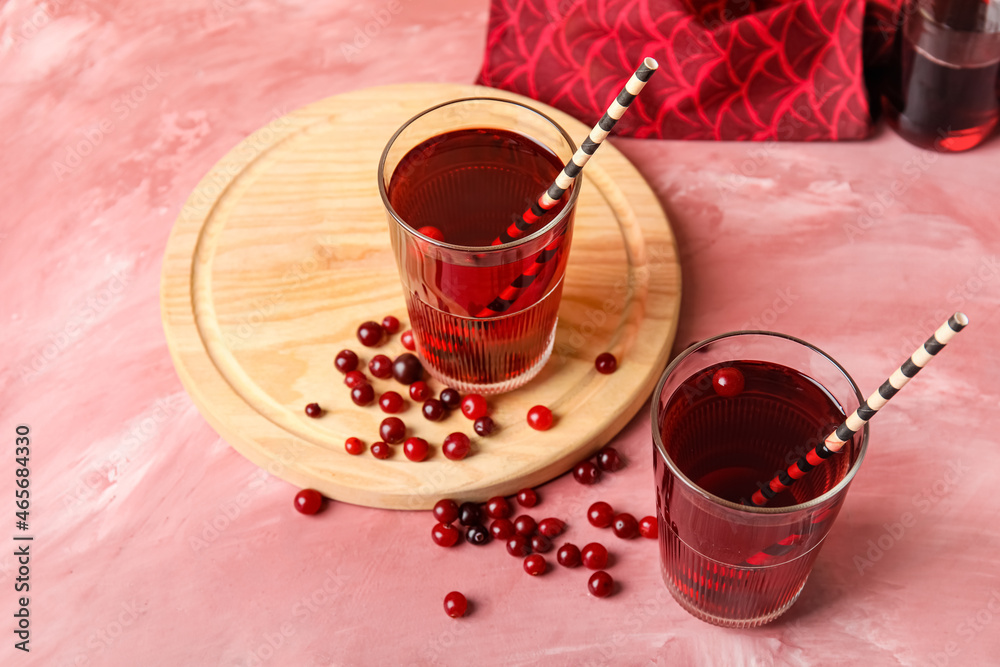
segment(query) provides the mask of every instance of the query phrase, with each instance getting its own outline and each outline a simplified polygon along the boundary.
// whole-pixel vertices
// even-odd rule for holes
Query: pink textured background
[[[430,543],[430,515],[382,511],[337,504],[311,519],[292,512],[290,485],[265,475],[221,441],[193,407],[172,368],[159,323],[159,262],[174,218],[198,179],[238,140],[282,113],[323,97],[376,83],[473,80],[480,64],[487,17],[487,0],[310,3],[302,0],[147,3],[14,0],[0,7],[0,121],[3,125],[0,338],[5,344],[0,379],[0,539],[12,546],[14,426],[32,426],[32,653],[13,650],[14,547],[0,547],[0,663],[42,665],[655,664],[662,665],[986,664],[1000,656],[1000,564],[997,345],[1000,232],[996,180],[1000,141],[958,157],[922,152],[886,131],[863,143],[795,145],[614,141],[647,176],[671,217],[681,248],[685,284],[678,345],[725,330],[758,325],[807,338],[838,358],[869,392],[951,311],[962,307],[974,323],[872,426],[872,448],[801,599],[783,620],[757,631],[728,631],[692,619],[670,599],[660,581],[654,542],[625,542],[585,525],[581,508],[600,497],[640,516],[653,511],[649,423],[644,410],[614,442],[632,462],[625,470],[587,489],[564,477],[543,486],[537,516],[564,516],[574,524],[565,538],[580,544],[601,537],[612,547],[620,592],[604,601],[586,595],[584,571],[559,569],[539,579],[529,578],[499,544],[443,550]],[[383,8],[392,20],[348,61],[342,48]],[[454,588],[474,599],[474,614],[458,622],[444,616],[440,600]],[[879,541],[886,547],[867,568],[857,564]],[[902,534],[892,528],[908,511],[915,520]]]

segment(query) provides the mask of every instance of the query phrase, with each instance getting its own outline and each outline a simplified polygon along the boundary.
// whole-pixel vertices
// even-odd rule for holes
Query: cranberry
[[[421,381],[416,381],[409,386],[409,395],[414,401],[423,402],[431,396],[429,388],[425,382]]]
[[[516,557],[523,557],[531,553],[530,545],[527,538],[521,535],[516,534],[507,539],[506,547],[509,554]]]
[[[615,516],[612,526],[612,528],[616,536],[623,539],[630,539],[635,537],[638,533],[639,527],[638,522],[632,514],[622,513]]]
[[[368,381],[365,375],[361,371],[353,370],[346,373],[344,382],[347,387],[354,388],[364,384],[368,384]]]
[[[734,367],[725,367],[717,370],[713,376],[713,387],[717,395],[724,397],[733,397],[738,395],[743,391],[745,384],[745,380],[741,371]]]
[[[515,530],[518,534],[529,537],[536,532],[537,525],[534,519],[528,515],[519,515],[514,521]]]
[[[399,319],[391,315],[387,315],[382,321],[381,325],[387,334],[393,335],[398,332],[400,325]]]
[[[351,398],[354,403],[359,406],[364,406],[370,404],[374,399],[374,391],[370,384],[365,383],[354,387],[351,391]]]
[[[393,363],[392,370],[392,374],[395,379],[402,384],[409,385],[422,379],[423,375],[423,368],[418,358],[411,353],[407,352],[397,356]]]
[[[352,455],[360,455],[364,450],[364,446],[361,440],[355,437],[349,437],[345,442],[345,448],[348,453]]]
[[[481,522],[482,516],[480,508],[478,504],[473,502],[465,502],[460,505],[459,510],[459,519],[461,524],[465,526],[470,526],[479,524]]]
[[[657,539],[658,535],[658,524],[656,518],[652,516],[647,516],[639,521],[639,532],[641,536],[651,539]]]
[[[449,524],[441,523],[437,523],[432,530],[432,538],[435,544],[444,547],[450,547],[456,544],[460,535],[459,531],[454,527]]]
[[[379,433],[383,441],[389,444],[397,444],[401,442],[405,439],[406,429],[404,422],[400,419],[396,417],[387,417],[380,422]]]
[[[316,514],[322,505],[323,497],[319,491],[312,489],[303,489],[298,492],[294,499],[294,505],[296,510],[303,514],[310,515]]]
[[[581,561],[588,569],[599,570],[607,566],[608,558],[608,553],[606,548],[599,543],[588,543],[581,551]]]
[[[443,405],[438,399],[430,398],[423,403],[422,412],[425,418],[431,421],[438,421],[442,419],[445,413],[445,409]]]
[[[412,330],[407,330],[401,334],[400,341],[405,349],[412,351],[416,351],[415,339]]]
[[[417,437],[411,437],[405,440],[403,447],[404,454],[410,461],[419,462],[425,460],[429,452],[429,445],[425,439]]]
[[[537,494],[533,489],[527,488],[519,491],[516,497],[518,504],[526,508],[532,508],[537,504],[538,500]]]
[[[538,405],[531,408],[527,414],[527,422],[534,430],[544,431],[549,429],[553,423],[553,418],[551,410],[544,406]]]
[[[339,371],[345,374],[356,369],[359,362],[358,355],[350,349],[345,349],[336,354],[334,365]]]
[[[599,598],[604,598],[611,594],[614,584],[613,578],[606,571],[598,571],[591,576],[588,582],[588,589],[591,594]]]
[[[496,539],[500,540],[504,540],[508,539],[516,534],[513,523],[508,518],[500,518],[493,521],[490,526],[491,535]]]
[[[583,461],[576,466],[573,471],[573,476],[579,483],[589,485],[595,484],[600,478],[600,469],[593,463],[589,461]]]
[[[442,450],[446,458],[450,460],[462,460],[469,453],[471,446],[468,436],[462,433],[457,432],[447,435],[442,446]]]
[[[391,456],[392,450],[390,446],[384,442],[379,441],[374,443],[370,446],[370,451],[375,458],[382,459],[386,459]]]
[[[485,398],[477,394],[469,394],[462,399],[460,405],[462,413],[470,420],[475,420],[485,416],[488,410],[488,406]]]
[[[416,231],[433,240],[440,241],[444,241],[445,239],[444,235],[437,227],[431,226],[423,226]]]
[[[492,418],[488,416],[484,416],[475,420],[473,427],[475,432],[479,435],[483,437],[490,435],[494,430],[495,424]]]
[[[490,533],[486,528],[481,525],[478,524],[467,527],[466,531],[466,540],[470,543],[478,546],[480,545],[484,545],[489,542],[491,538]]]
[[[382,394],[379,400],[379,404],[382,411],[386,413],[393,414],[400,412],[404,406],[403,398],[396,392],[392,391],[387,391]]]
[[[595,363],[596,370],[603,374],[612,374],[617,368],[617,360],[613,354],[605,352],[597,356]]]
[[[559,519],[555,518],[545,518],[538,523],[538,531],[543,535],[550,538],[555,537],[562,533],[565,527],[565,523]]]
[[[536,534],[530,537],[530,541],[532,550],[537,553],[545,553],[551,550],[553,545],[550,539],[544,535]]]
[[[489,516],[494,519],[508,518],[512,515],[512,510],[509,503],[503,496],[497,496],[489,499],[486,504],[486,511]]]
[[[557,551],[557,562],[565,567],[572,568],[578,567],[581,563],[581,553],[579,548],[575,545],[571,543],[566,543]]]
[[[529,575],[536,576],[544,574],[547,568],[547,563],[543,556],[537,554],[533,554],[525,557],[523,564],[524,569]]]
[[[456,590],[447,594],[444,599],[444,608],[447,615],[453,618],[459,618],[464,616],[467,610],[467,601],[464,595]]]
[[[605,447],[598,452],[596,459],[598,467],[603,471],[608,472],[615,472],[619,470],[623,467],[624,463],[617,450],[611,447]]]
[[[374,377],[382,379],[386,379],[392,376],[392,361],[388,356],[380,354],[373,357],[369,362],[368,366],[369,370]]]
[[[433,509],[433,513],[436,519],[442,523],[450,523],[456,520],[459,515],[459,509],[457,504],[451,499],[442,499],[436,503]]]
[[[614,512],[612,507],[607,502],[599,501],[592,504],[588,510],[588,521],[594,526],[600,528],[605,528],[611,525],[614,519]]]
[[[305,406],[305,414],[312,418],[318,418],[322,416],[323,412],[318,403],[310,403]]]
[[[456,390],[449,387],[442,390],[439,396],[439,399],[446,409],[453,410],[460,407],[462,400],[461,394]]]
[[[372,321],[368,321],[361,324],[357,331],[358,340],[366,347],[373,347],[378,345],[382,340],[384,332],[380,324]]]

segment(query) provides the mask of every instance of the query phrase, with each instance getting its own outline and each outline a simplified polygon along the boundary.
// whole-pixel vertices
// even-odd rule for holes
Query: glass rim
[[[498,102],[522,108],[540,117],[553,126],[569,145],[571,153],[576,153],[577,147],[564,128],[548,115],[532,107],[517,101],[496,97],[481,97],[476,96],[455,99],[441,103],[423,110],[406,121],[391,136],[382,152],[378,166],[378,186],[383,205],[393,220],[410,234],[433,246],[454,251],[482,253],[500,252],[521,246],[540,237],[557,226],[569,215],[576,203],[580,187],[579,176],[575,179],[564,207],[549,223],[525,236],[502,245],[478,246],[470,246],[451,244],[431,238],[421,233],[408,224],[395,210],[388,198],[385,180],[385,165],[390,150],[397,139],[408,127],[421,118],[440,109],[451,105],[469,102]],[[525,135],[539,143],[535,138]]]
[[[840,481],[825,493],[803,503],[784,507],[760,507],[732,502],[710,493],[696,484],[680,470],[666,451],[658,426],[662,392],[667,380],[680,362],[702,347],[720,340],[739,337],[756,336],[779,338],[798,344],[818,354],[836,368],[845,378],[854,392],[860,406],[865,400],[854,380],[842,365],[821,349],[799,338],[785,334],[761,330],[743,330],[719,334],[693,344],[683,351],[666,367],[652,395],[651,408],[651,423],[655,448],[672,473],[692,491],[715,505],[749,515],[777,515],[792,514],[815,507],[839,495],[853,479],[865,457],[869,438],[869,424],[865,422],[857,458]]]

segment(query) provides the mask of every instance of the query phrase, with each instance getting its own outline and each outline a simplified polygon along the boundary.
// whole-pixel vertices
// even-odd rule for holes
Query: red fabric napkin
[[[661,68],[616,128],[617,135],[677,139],[752,140],[833,140],[865,138],[873,129],[864,78],[862,47],[875,58],[884,58],[894,31],[894,16],[901,0],[874,0],[866,22],[866,0],[520,0],[492,0],[485,59],[478,83],[524,94],[565,111],[587,123],[596,123],[644,55],[658,59]]]

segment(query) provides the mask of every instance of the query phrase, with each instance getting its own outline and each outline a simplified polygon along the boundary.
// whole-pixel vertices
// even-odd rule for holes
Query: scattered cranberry
[[[725,367],[717,370],[713,376],[713,387],[717,395],[724,397],[733,397],[738,395],[743,391],[745,384],[745,380],[741,371],[734,367]]]
[[[439,421],[445,416],[445,409],[443,405],[438,399],[430,398],[423,403],[422,412],[425,418],[431,421]]]
[[[510,555],[517,557],[524,557],[531,553],[530,545],[527,538],[519,534],[515,534],[508,538],[506,545],[507,550]]]
[[[581,563],[581,553],[579,548],[575,545],[571,543],[565,543],[557,552],[557,562],[565,567],[572,568],[578,567]]]
[[[386,379],[392,377],[392,361],[387,355],[379,355],[373,356],[368,365],[369,370],[374,377],[382,379]]]
[[[316,514],[322,505],[323,497],[319,491],[312,489],[303,489],[296,494],[294,501],[295,509],[303,514],[310,515]]]
[[[652,516],[647,516],[639,521],[639,532],[641,536],[651,539],[657,539],[658,535],[658,524],[656,518]]]
[[[450,547],[456,544],[460,536],[459,530],[449,524],[443,523],[437,523],[432,530],[432,538],[435,544],[444,547]]]
[[[486,504],[486,511],[489,516],[494,519],[506,519],[511,516],[512,510],[508,501],[502,496],[496,496],[488,500]]]
[[[533,554],[525,557],[523,564],[524,569],[529,575],[536,576],[544,574],[547,568],[547,563],[543,556],[537,554]]]
[[[442,446],[442,450],[446,458],[450,460],[461,460],[467,456],[471,448],[470,440],[465,434],[458,432],[447,435]]]
[[[498,540],[506,540],[515,535],[516,533],[513,523],[508,518],[500,518],[493,521],[490,526],[491,535]]]
[[[422,379],[423,375],[423,368],[418,358],[411,353],[407,352],[396,357],[392,367],[392,374],[395,379],[402,384],[409,385]]]
[[[612,524],[612,528],[616,536],[623,539],[630,539],[635,537],[638,533],[639,527],[638,522],[632,514],[624,513],[616,515]]]
[[[433,240],[440,241],[444,241],[445,239],[444,235],[437,227],[431,226],[423,226],[416,231]]]
[[[353,370],[346,373],[344,382],[347,387],[354,388],[364,384],[368,384],[368,380],[361,371]]]
[[[465,502],[460,505],[459,510],[459,520],[462,525],[467,526],[478,525],[481,521],[482,517],[480,508],[478,504],[473,502]]]
[[[591,576],[588,582],[588,589],[591,594],[599,598],[604,598],[611,594],[614,584],[613,578],[606,571],[598,571]]]
[[[552,549],[552,542],[548,537],[538,534],[534,534],[530,539],[532,550],[537,553],[546,553]]]
[[[489,532],[486,528],[479,524],[478,524],[467,527],[466,532],[466,540],[470,543],[479,546],[484,545],[490,541],[491,537]]]
[[[433,513],[436,519],[442,523],[450,523],[458,519],[459,513],[459,507],[452,499],[442,499],[436,503],[433,509]]]
[[[589,461],[583,461],[576,466],[573,471],[573,475],[577,482],[587,485],[591,485],[597,483],[600,478],[600,469],[593,463]]]
[[[345,442],[345,448],[348,453],[352,455],[358,455],[362,454],[364,450],[364,446],[361,440],[355,437],[349,437]]]
[[[594,526],[600,528],[605,528],[611,525],[614,519],[614,512],[612,507],[607,502],[599,501],[592,504],[588,510],[588,521]]]
[[[425,439],[417,437],[411,437],[405,440],[403,448],[404,454],[410,461],[419,462],[425,460],[429,452],[429,445]]]
[[[373,347],[378,345],[382,340],[384,332],[380,324],[372,321],[368,321],[361,324],[357,331],[358,340],[366,347]]]
[[[323,415],[323,411],[317,403],[310,403],[305,406],[305,414],[312,418],[318,418]]]
[[[394,414],[402,411],[404,405],[403,398],[397,392],[391,391],[387,391],[382,394],[379,400],[379,404],[382,411],[389,414]]]
[[[624,463],[618,451],[611,447],[605,447],[598,452],[596,459],[598,467],[603,471],[608,472],[615,472],[619,470],[623,467]]]
[[[462,399],[460,405],[462,413],[470,420],[475,420],[485,416],[488,410],[487,400],[478,394],[469,394]]]
[[[537,494],[533,489],[527,488],[519,491],[516,497],[518,504],[526,508],[532,508],[537,504],[538,500]]]
[[[374,443],[370,446],[370,451],[375,458],[382,459],[386,459],[391,456],[392,450],[390,446],[384,442],[379,441]]]
[[[411,351],[416,351],[415,339],[412,330],[407,330],[400,335],[400,340],[404,348]]]
[[[495,424],[492,418],[488,416],[484,416],[475,420],[473,427],[475,432],[479,435],[483,437],[490,435],[494,430]]]
[[[444,599],[444,608],[447,615],[453,618],[459,618],[464,616],[467,610],[467,601],[464,595],[456,590],[447,594]]]
[[[354,387],[351,391],[351,398],[354,403],[359,406],[365,406],[371,403],[374,399],[374,391],[370,384],[365,383]]]
[[[538,523],[538,531],[543,535],[550,538],[555,537],[562,533],[565,528],[565,523],[559,519],[555,518],[545,518]]]
[[[415,401],[422,402],[428,399],[431,396],[429,388],[425,382],[421,381],[416,381],[409,386],[409,396]]]
[[[536,532],[537,525],[534,519],[528,515],[519,515],[514,521],[515,530],[518,534],[529,537]]]
[[[401,442],[405,439],[406,429],[404,422],[400,419],[396,417],[387,417],[380,422],[379,430],[380,436],[385,443],[392,444],[397,444]]]
[[[398,332],[400,325],[399,319],[392,315],[388,315],[383,320],[381,324],[386,333],[391,335]]]
[[[588,543],[581,551],[581,562],[589,569],[596,570],[600,570],[607,566],[608,558],[608,553],[606,548],[599,543]]]
[[[538,405],[533,407],[528,411],[527,418],[528,423],[534,430],[544,431],[549,429],[553,423],[553,418],[551,410],[544,406]]]
[[[449,387],[442,390],[439,396],[439,399],[446,409],[453,410],[459,408],[462,401],[462,395],[456,390]]]
[[[336,354],[334,365],[339,371],[345,374],[356,369],[358,365],[359,361],[357,354],[351,350],[345,349]]]
[[[595,363],[596,370],[603,374],[612,374],[617,368],[617,360],[613,354],[606,352],[597,356]]]

